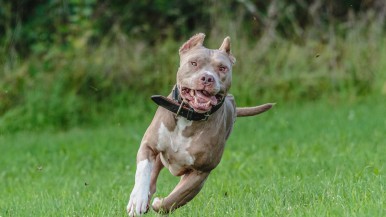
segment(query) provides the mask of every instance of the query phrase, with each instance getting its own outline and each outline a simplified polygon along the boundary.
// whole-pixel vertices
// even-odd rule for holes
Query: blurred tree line
[[[191,34],[198,29],[212,29],[216,20],[226,18],[236,20],[242,20],[242,24],[247,33],[251,37],[259,36],[268,29],[283,37],[290,38],[302,38],[303,30],[310,26],[320,29],[327,29],[332,23],[349,25],[350,21],[366,14],[383,25],[386,13],[386,2],[382,0],[347,0],[343,1],[325,0],[272,0],[268,1],[260,0],[251,1],[247,0],[188,0],[184,1],[170,0],[143,0],[139,1],[127,0],[108,1],[92,0],[0,0],[0,40],[3,48],[7,52],[15,52],[19,55],[26,56],[32,52],[42,53],[53,44],[59,44],[65,46],[68,41],[87,31],[92,35],[88,43],[98,43],[115,26],[119,26],[120,30],[130,37],[134,37],[150,43],[161,40],[165,37],[181,38]]]
[[[232,48],[237,60],[232,93],[238,96],[237,101],[240,105],[255,105],[259,100],[286,101],[315,100],[328,97],[345,99],[371,93],[377,85],[382,86],[386,95],[386,49],[385,30],[386,0],[347,0],[343,1],[323,0],[205,0],[188,0],[184,1],[170,0],[118,0],[114,1],[86,0],[0,0],[0,129],[9,131],[50,127],[64,128],[86,123],[106,122],[106,118],[118,122],[131,116],[135,117],[143,114],[143,110],[154,108],[147,96],[154,94],[166,94],[174,84],[178,61],[178,49],[182,42],[199,31],[208,34],[205,44],[212,48],[220,45],[219,41],[228,34],[232,37]]]

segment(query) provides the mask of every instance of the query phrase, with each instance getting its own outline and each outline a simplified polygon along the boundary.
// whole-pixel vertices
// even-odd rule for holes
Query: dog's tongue
[[[198,102],[203,103],[207,103],[209,100],[211,103],[211,105],[217,105],[217,98],[214,96],[208,96],[203,94],[202,91],[196,91],[196,94]]]

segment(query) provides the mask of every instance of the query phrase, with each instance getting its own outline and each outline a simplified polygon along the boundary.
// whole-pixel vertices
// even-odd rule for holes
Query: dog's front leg
[[[147,212],[149,208],[148,206],[150,189],[150,181],[156,154],[154,152],[146,142],[142,142],[139,150],[137,156],[137,167],[135,177],[135,184],[132,192],[130,198],[127,208],[127,213],[128,211],[129,216],[136,216],[141,215]]]
[[[160,172],[164,167],[164,166],[161,161],[160,156],[160,154],[158,154],[155,161],[151,175],[150,186],[150,193],[149,198],[151,199],[153,195],[156,191],[156,187],[158,176]]]
[[[159,198],[155,198],[152,204],[153,209],[157,212],[170,212],[184,205],[196,196],[202,188],[209,174],[209,172],[206,173],[198,171],[191,171],[190,173],[183,175],[180,181],[173,191],[165,198],[161,199]]]

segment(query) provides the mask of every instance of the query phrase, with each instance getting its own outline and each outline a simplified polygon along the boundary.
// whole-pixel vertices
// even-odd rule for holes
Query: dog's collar
[[[197,121],[205,120],[205,121],[222,106],[224,102],[225,96],[222,99],[222,100],[209,111],[206,113],[201,113],[195,112],[193,108],[189,107],[187,103],[183,102],[183,101],[179,93],[179,91],[177,86],[176,84],[172,92],[172,99],[159,95],[153,95],[151,98],[155,103],[172,112],[176,114],[176,117],[180,116],[184,117],[188,120]]]

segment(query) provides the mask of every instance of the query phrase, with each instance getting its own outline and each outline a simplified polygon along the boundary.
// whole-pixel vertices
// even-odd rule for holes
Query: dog
[[[254,107],[236,108],[234,97],[228,93],[231,86],[232,76],[232,66],[237,61],[231,53],[230,37],[225,37],[219,49],[208,49],[203,46],[205,34],[199,33],[189,39],[179,48],[180,64],[177,73],[177,82],[168,97],[156,96],[151,97],[159,106],[151,123],[143,136],[137,156],[137,165],[135,177],[135,183],[127,207],[128,216],[138,216],[147,212],[151,206],[155,212],[168,213],[184,205],[194,198],[202,188],[210,173],[220,162],[226,141],[231,133],[236,117],[257,115],[270,109],[274,104],[270,103]],[[171,193],[165,198],[155,198],[150,206],[150,201],[156,190],[156,183],[160,170],[165,167],[175,176],[181,176],[180,181]]]

